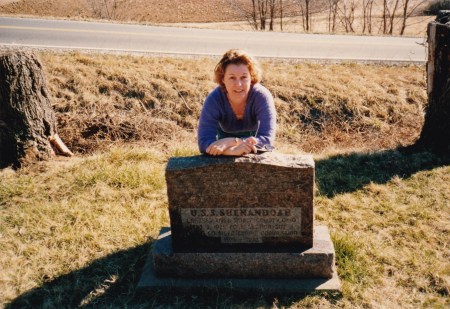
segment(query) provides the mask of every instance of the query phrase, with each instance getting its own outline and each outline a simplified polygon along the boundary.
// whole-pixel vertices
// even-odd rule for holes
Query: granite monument
[[[171,228],[163,228],[149,255],[139,287],[183,286],[232,286],[236,288],[261,289],[291,292],[321,289],[338,290],[340,286],[336,273],[334,248],[328,230],[325,226],[314,226],[314,211],[313,207],[315,166],[311,156],[286,155],[273,152],[236,157],[213,157],[204,155],[170,158],[166,168],[166,178],[170,220]]]

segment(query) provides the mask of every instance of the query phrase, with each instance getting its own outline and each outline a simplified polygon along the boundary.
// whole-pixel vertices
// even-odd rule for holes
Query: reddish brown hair
[[[260,66],[257,60],[252,57],[249,53],[243,50],[235,49],[231,49],[226,52],[216,66],[214,70],[214,81],[218,84],[223,88],[225,88],[223,81],[224,76],[226,68],[229,64],[233,64],[237,65],[244,64],[248,67],[251,77],[251,84],[253,85],[261,81],[262,71]]]

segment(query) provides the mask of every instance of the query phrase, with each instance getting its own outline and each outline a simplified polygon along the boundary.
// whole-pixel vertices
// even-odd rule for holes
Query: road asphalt
[[[105,52],[138,53],[208,56],[216,56],[221,55],[230,48],[243,48],[258,57],[314,60],[374,62],[424,63],[426,59],[425,38],[382,36],[326,35],[290,33],[214,30],[125,24],[59,20],[35,19],[0,17],[0,46],[9,47],[22,47],[76,50],[89,50]]]

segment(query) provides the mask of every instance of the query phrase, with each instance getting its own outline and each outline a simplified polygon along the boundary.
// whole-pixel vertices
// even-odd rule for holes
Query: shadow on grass
[[[133,296],[135,283],[138,279],[151,243],[150,242],[129,249],[116,252],[105,257],[94,261],[84,268],[74,271],[51,280],[44,281],[42,285],[27,292],[21,295],[8,304],[5,308],[73,308],[89,304],[92,305],[97,302],[114,303],[114,298],[124,298],[124,301]]]
[[[151,238],[147,243],[111,254],[103,258],[94,261],[86,267],[69,273],[53,279],[47,279],[39,286],[19,296],[5,307],[9,309],[16,308],[72,308],[76,307],[109,308],[164,308],[168,307],[181,308],[191,307],[200,308],[212,308],[257,307],[261,308],[288,307],[298,302],[307,303],[312,306],[322,298],[326,298],[331,303],[337,303],[341,297],[341,294],[325,293],[315,293],[307,295],[293,295],[289,296],[269,295],[258,293],[245,293],[237,291],[226,291],[210,289],[199,291],[156,290],[150,291],[137,291],[136,287],[142,273],[145,262],[153,240]],[[375,153],[342,155],[316,161],[316,175],[320,193],[328,197],[360,189],[371,182],[378,183],[386,183],[395,176],[406,178],[419,171],[428,170],[441,166],[448,165],[450,161],[449,157],[440,157],[427,152],[409,152],[402,149],[398,149]]]
[[[151,290],[137,290],[136,287],[142,273],[145,262],[153,240],[147,243],[111,254],[103,258],[94,261],[84,268],[66,274],[54,279],[45,281],[41,286],[33,289],[21,295],[6,305],[5,309],[22,308],[74,308],[78,307],[91,308],[216,308],[227,308],[244,307],[273,308],[274,303],[280,306],[290,306],[294,303],[300,301],[306,297],[318,296],[327,298],[331,303],[335,303],[342,298],[341,294],[322,292],[314,293],[307,295],[287,295],[283,296],[266,294],[214,289],[190,290],[169,289]]]
[[[450,156],[440,156],[427,152],[416,152],[408,148],[401,148],[372,153],[355,153],[336,156],[322,160],[316,160],[316,181],[320,194],[330,198],[338,194],[352,192],[362,188],[371,182],[379,184],[386,183],[396,176],[404,179],[420,171],[429,170],[450,164]]]

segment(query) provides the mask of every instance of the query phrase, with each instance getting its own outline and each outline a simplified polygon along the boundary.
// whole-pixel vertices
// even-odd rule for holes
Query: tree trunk
[[[276,1],[274,0],[270,0],[269,3],[270,13],[269,11],[270,15],[269,31],[273,31],[274,29],[273,24],[274,26],[275,11],[276,5]]]
[[[439,153],[450,154],[450,11],[441,11],[435,22],[428,23],[428,39],[429,57],[427,65],[428,93],[428,106],[426,112],[424,125],[419,139],[416,144],[419,148],[426,149]]]
[[[408,11],[409,1],[411,0],[404,0],[403,6],[402,23],[401,29],[400,31],[400,35],[403,35],[406,28],[406,22],[409,16],[408,15]]]
[[[49,140],[56,135],[56,120],[50,102],[45,80],[40,62],[33,54],[22,52],[5,52],[0,55],[0,166],[12,165],[18,168],[24,164],[39,160],[45,160],[55,155]]]
[[[282,0],[280,0],[280,28],[282,32],[283,30],[283,4]]]
[[[306,30],[308,33],[311,29],[310,24],[311,24],[310,17],[310,10],[309,3],[310,5],[310,0],[305,0],[305,4],[306,18]]]
[[[399,0],[396,0],[393,8],[392,12],[389,17],[389,34],[392,35],[393,33],[394,25],[394,21],[396,13],[397,7],[398,9]]]

